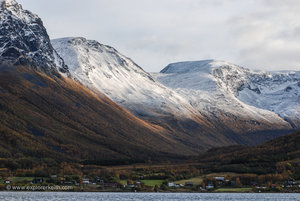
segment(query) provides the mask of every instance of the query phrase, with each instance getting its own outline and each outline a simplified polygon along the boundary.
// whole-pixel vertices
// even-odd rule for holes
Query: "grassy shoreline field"
[[[246,175],[228,172],[203,174],[194,177],[183,179],[151,179],[150,175],[144,173],[144,177],[140,171],[139,178],[135,177],[131,177],[131,179],[123,180],[108,181],[106,178],[97,178],[96,180],[88,179],[85,177],[80,178],[81,181],[70,180],[70,178],[78,178],[80,177],[70,175],[62,177],[56,175],[52,175],[52,180],[46,177],[8,177],[0,180],[0,190],[3,191],[9,190],[10,191],[53,191],[52,189],[56,187],[54,191],[90,192],[174,192],[215,193],[258,193],[262,192],[267,193],[283,192],[287,193],[300,192],[300,183],[296,181],[293,186],[284,186],[286,182],[271,184],[270,182],[250,185],[245,183],[245,179],[252,175]],[[163,175],[157,174],[151,175],[157,177]]]

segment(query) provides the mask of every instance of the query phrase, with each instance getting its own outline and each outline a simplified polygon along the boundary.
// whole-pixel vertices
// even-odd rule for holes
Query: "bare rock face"
[[[23,10],[22,6],[14,0],[1,0],[0,5],[0,63],[9,62],[15,65],[23,65],[30,66],[40,71],[47,72],[51,74],[58,74],[57,71],[64,74],[69,75],[68,67],[67,67],[62,59],[56,52],[51,45],[49,37],[41,19],[36,15],[27,10]]]

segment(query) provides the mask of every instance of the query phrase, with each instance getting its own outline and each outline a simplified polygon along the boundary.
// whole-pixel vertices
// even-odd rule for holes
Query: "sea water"
[[[0,192],[0,201],[22,201],[20,200],[32,201],[42,200],[49,201],[55,201],[59,200],[68,201],[143,201],[141,200],[150,201],[300,201],[300,194],[290,194],[272,193],[268,194],[242,193],[91,193],[69,192]]]

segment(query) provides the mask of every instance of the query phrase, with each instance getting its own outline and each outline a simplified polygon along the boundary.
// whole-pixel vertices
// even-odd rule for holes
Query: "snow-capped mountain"
[[[160,117],[173,115],[180,116],[190,116],[192,112],[192,108],[187,100],[172,90],[153,80],[152,76],[136,64],[130,59],[124,56],[110,46],[103,45],[96,41],[83,38],[63,38],[51,41],[53,46],[62,57],[70,69],[71,75],[84,85],[96,92],[100,91],[116,102],[128,109],[137,116],[144,117]]]
[[[289,128],[293,127],[300,128],[300,81],[299,72],[274,73],[268,72],[255,72],[250,70],[227,62],[211,60],[204,61],[184,62],[170,64],[159,73],[152,75],[163,84],[175,90],[184,97],[186,97],[194,108],[206,116],[210,119],[221,116],[225,116],[230,118],[237,122],[249,122],[255,125],[261,126],[265,129],[271,129],[275,126],[279,128]],[[253,127],[247,127],[245,123],[241,128],[253,129]],[[233,125],[231,129],[236,129],[237,125]]]
[[[251,144],[269,139],[275,136],[273,131],[292,130],[294,125],[274,112],[264,108],[260,108],[242,101],[243,86],[247,90],[247,84],[254,72],[244,68],[225,62],[212,61],[186,62],[171,64],[159,73],[149,74],[131,60],[121,54],[113,48],[84,38],[64,38],[52,40],[52,44],[55,49],[62,57],[68,66],[73,77],[96,93],[100,91],[116,102],[130,111],[137,116],[154,122],[178,132],[176,139],[181,139],[191,146],[204,143],[208,146],[225,143],[225,144],[240,143]],[[262,134],[254,138],[246,135],[251,133]],[[178,133],[188,133],[188,135],[182,135]],[[266,131],[271,133],[263,135]]]
[[[21,5],[14,0],[1,0],[0,3],[0,52],[0,62],[9,62],[16,65],[30,65],[34,68],[43,71],[53,73],[58,71],[64,74],[68,74],[68,68],[60,57],[53,48],[46,30],[40,18],[36,15],[27,10],[23,10]]]

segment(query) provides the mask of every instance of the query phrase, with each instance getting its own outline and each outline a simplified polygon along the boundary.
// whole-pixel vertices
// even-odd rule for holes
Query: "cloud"
[[[78,0],[19,0],[23,7],[36,13],[42,18],[51,38],[70,36],[81,36],[113,46],[126,56],[130,57],[146,70],[152,72],[160,70],[169,63],[187,60],[218,59],[225,60],[248,67],[268,70],[291,69],[300,70],[300,58],[297,54],[300,50],[300,0],[246,0],[242,1],[238,0],[125,0],[88,0],[84,1]]]
[[[236,37],[236,41],[234,45],[239,51],[239,57],[238,62],[244,65],[259,69],[263,67],[267,70],[290,69],[300,70],[300,58],[298,55],[300,51],[300,39],[299,35],[300,31],[300,3],[294,0],[288,1],[276,1],[265,0],[261,5],[247,15],[243,16],[238,16],[232,19],[230,23],[233,31],[233,35]]]

